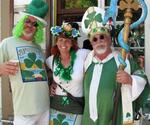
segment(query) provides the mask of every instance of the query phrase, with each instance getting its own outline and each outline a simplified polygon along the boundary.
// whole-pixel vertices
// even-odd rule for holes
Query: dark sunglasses
[[[29,19],[26,19],[25,22],[26,24],[30,24],[35,27],[38,27],[38,25],[37,21],[33,22]]]
[[[103,40],[108,36],[106,35],[99,35],[98,39],[97,37],[93,37],[92,41],[95,42],[97,42],[99,38],[99,40]]]

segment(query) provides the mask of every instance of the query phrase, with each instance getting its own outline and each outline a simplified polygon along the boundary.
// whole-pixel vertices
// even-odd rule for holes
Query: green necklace
[[[76,54],[75,51],[71,50],[70,52],[71,56],[71,60],[70,65],[66,68],[65,69],[63,65],[62,65],[60,57],[56,57],[54,61],[55,61],[56,67],[54,73],[55,76],[59,76],[60,78],[61,79],[65,81],[66,82],[70,82],[68,81],[72,80],[71,74],[73,73],[73,66],[76,58]]]

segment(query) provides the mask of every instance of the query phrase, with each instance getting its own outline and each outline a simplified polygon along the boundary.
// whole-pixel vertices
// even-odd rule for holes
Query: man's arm
[[[0,76],[5,75],[15,75],[18,71],[18,63],[17,62],[13,62],[9,61],[10,62],[7,62],[0,64]]]

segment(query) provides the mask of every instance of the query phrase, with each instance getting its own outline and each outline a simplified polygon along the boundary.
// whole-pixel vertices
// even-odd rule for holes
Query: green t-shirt
[[[18,60],[19,62],[19,70],[16,75],[10,75],[9,77],[10,79],[12,92],[13,100],[14,114],[17,115],[31,115],[43,112],[49,109],[49,91],[47,79],[47,76],[44,64],[44,57],[40,47],[36,45],[29,41],[26,41],[19,38],[10,37],[8,38],[3,40],[0,45],[0,63],[11,60]]]

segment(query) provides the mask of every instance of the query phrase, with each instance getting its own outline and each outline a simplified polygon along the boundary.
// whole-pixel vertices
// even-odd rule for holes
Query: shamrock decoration
[[[70,102],[68,97],[62,97],[62,105],[69,105]]]
[[[25,79],[26,78],[33,76],[33,77],[39,79],[37,78],[43,79],[41,78],[46,79],[46,73],[44,69],[43,68],[43,64],[42,60],[38,59],[35,53],[28,53],[27,58],[24,59],[24,67],[26,68],[22,69],[22,73]],[[41,71],[38,73],[34,73],[34,70],[38,70],[37,69]],[[28,69],[32,69],[33,70],[28,70]]]
[[[41,70],[42,66],[42,62],[39,58],[38,60],[35,53],[29,53],[28,56],[29,57],[25,59],[24,62],[27,68],[32,68],[30,67],[35,68],[40,68]]]
[[[87,15],[87,19],[85,19],[84,24],[85,24],[85,28],[88,28],[89,24],[90,25],[92,24],[90,23],[95,21],[101,23],[102,21],[102,16],[99,12],[97,15],[96,11],[94,11],[92,12]]]
[[[54,125],[69,125],[68,122],[64,121],[66,117],[66,116],[62,114],[58,114],[57,116],[58,117],[54,119]]]
[[[89,7],[86,11],[84,15],[83,16],[81,24],[82,29],[83,33],[87,34],[85,35],[89,35],[89,34],[93,28],[100,27],[101,27],[104,25],[102,24],[105,12],[104,10],[98,7]]]
[[[128,111],[126,115],[127,119],[129,117],[131,117],[131,115]]]

